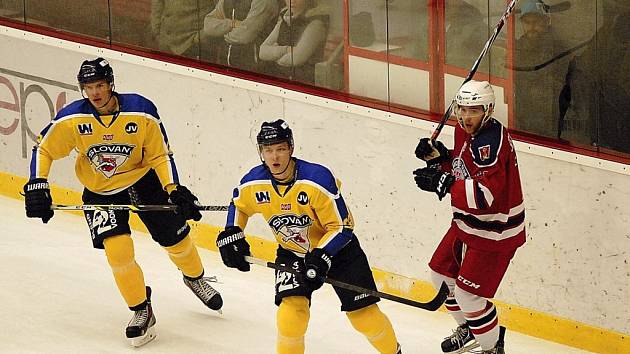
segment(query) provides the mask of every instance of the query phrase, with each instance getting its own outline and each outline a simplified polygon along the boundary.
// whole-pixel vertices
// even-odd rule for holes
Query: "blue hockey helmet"
[[[271,145],[280,143],[287,142],[292,149],[294,145],[292,131],[284,120],[280,119],[270,122],[263,122],[260,131],[257,135],[257,143],[259,147],[266,145]]]
[[[111,85],[113,85],[114,81],[113,69],[112,68],[106,59],[100,57],[93,60],[86,60],[82,63],[77,75],[77,79],[80,85],[82,85],[99,80],[105,80]]]

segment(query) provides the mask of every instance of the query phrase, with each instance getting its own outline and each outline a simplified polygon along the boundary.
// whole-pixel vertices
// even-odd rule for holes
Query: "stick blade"
[[[425,304],[422,308],[429,311],[435,311],[439,309],[445,301],[450,291],[447,284],[443,282],[438,292],[434,298],[430,301]]]

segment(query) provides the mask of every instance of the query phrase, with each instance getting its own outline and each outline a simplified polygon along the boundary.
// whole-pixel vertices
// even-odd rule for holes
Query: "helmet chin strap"
[[[96,107],[97,109],[98,110],[103,108],[107,106],[113,97],[112,91],[110,91],[110,96],[107,102],[101,106],[100,107]]]
[[[291,163],[291,159],[290,159],[287,164],[285,168],[282,172],[276,173],[271,172],[272,176],[274,176],[275,178],[275,176],[284,174],[287,170]]]

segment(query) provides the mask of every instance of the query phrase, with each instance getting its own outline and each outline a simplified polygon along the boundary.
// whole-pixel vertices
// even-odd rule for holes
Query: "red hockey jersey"
[[[492,118],[475,137],[467,133],[457,124],[455,128],[455,142],[451,157],[450,163],[443,163],[442,168],[453,174],[456,179],[450,190],[453,213],[453,226],[461,231],[459,238],[472,247],[480,248],[492,251],[510,251],[522,245],[525,241],[525,213],[516,153],[509,133],[499,122]]]

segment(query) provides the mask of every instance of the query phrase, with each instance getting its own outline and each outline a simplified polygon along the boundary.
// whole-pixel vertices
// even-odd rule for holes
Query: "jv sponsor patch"
[[[309,199],[307,194],[303,191],[300,191],[297,197],[297,202],[302,205],[304,205],[308,204]]]
[[[137,133],[138,131],[138,126],[137,124],[133,122],[129,122],[125,127],[125,132],[129,134]]]

